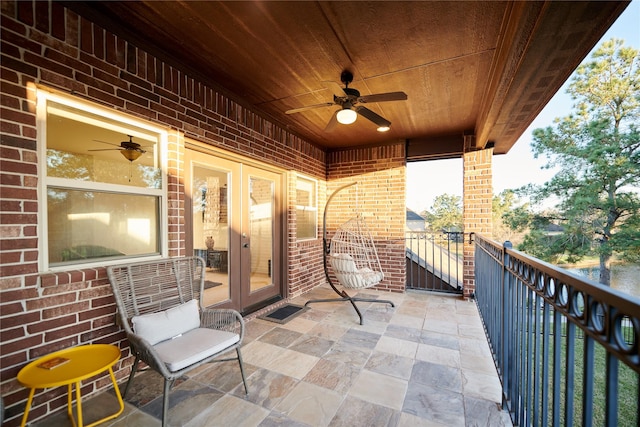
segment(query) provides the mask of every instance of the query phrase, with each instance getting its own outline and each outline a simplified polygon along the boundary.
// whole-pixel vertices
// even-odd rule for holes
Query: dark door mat
[[[222,284],[221,282],[214,282],[209,280],[205,280],[204,284],[204,288],[205,290],[211,288],[219,286],[223,285]]]
[[[307,310],[308,310],[308,307],[300,306],[291,304],[287,304],[265,315],[257,317],[257,318],[274,322],[281,324],[285,324],[290,320]]]

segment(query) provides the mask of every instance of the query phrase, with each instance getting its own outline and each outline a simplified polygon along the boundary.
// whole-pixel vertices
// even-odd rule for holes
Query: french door
[[[206,305],[233,308],[246,314],[282,296],[281,255],[282,241],[281,174],[252,165],[186,149],[187,180],[186,187],[188,217],[186,243],[188,250],[206,260],[206,270],[204,300]]]

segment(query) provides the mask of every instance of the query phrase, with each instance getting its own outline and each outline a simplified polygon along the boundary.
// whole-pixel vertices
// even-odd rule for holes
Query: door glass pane
[[[229,245],[228,202],[229,172],[194,164],[192,175],[192,187],[193,219],[193,239],[194,255],[202,257],[206,262],[206,267],[204,302],[207,307],[229,299],[229,259],[228,255]]]
[[[273,181],[257,177],[250,177],[249,186],[249,208],[250,206],[249,217],[250,236],[251,242],[250,246],[251,262],[250,287],[252,292],[267,286],[271,285],[271,268],[273,245],[273,229],[275,186]]]

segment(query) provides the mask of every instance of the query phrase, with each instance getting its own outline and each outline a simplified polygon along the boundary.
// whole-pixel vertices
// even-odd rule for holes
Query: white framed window
[[[296,200],[297,240],[317,239],[317,218],[318,214],[317,205],[317,181],[303,176],[296,176]]]
[[[100,107],[68,97],[58,95],[39,90],[37,98],[38,139],[40,187],[39,209],[40,267],[42,271],[61,269],[74,265],[88,266],[92,264],[102,265],[127,259],[167,255],[166,230],[166,177],[164,172],[162,155],[167,139],[166,131],[148,124]]]

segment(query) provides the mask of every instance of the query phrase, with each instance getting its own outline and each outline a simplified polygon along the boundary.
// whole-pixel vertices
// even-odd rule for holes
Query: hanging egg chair
[[[326,279],[333,290],[338,294],[341,298],[308,300],[305,305],[320,302],[338,302],[349,301],[359,316],[361,326],[363,322],[363,316],[356,304],[357,301],[388,304],[394,307],[393,302],[386,300],[352,297],[345,291],[339,291],[333,282],[328,266],[330,264],[335,277],[339,284],[345,289],[365,289],[376,285],[382,281],[384,276],[372,236],[366,225],[363,217],[358,213],[352,218],[340,226],[329,243],[327,237],[327,228],[326,223],[328,210],[331,200],[341,191],[358,183],[354,182],[338,188],[329,198],[325,206],[323,221],[323,262]]]
[[[384,276],[373,240],[364,220],[360,214],[341,225],[331,240],[329,255],[330,263],[338,282],[344,287],[351,289],[359,289],[372,287],[381,282]]]

